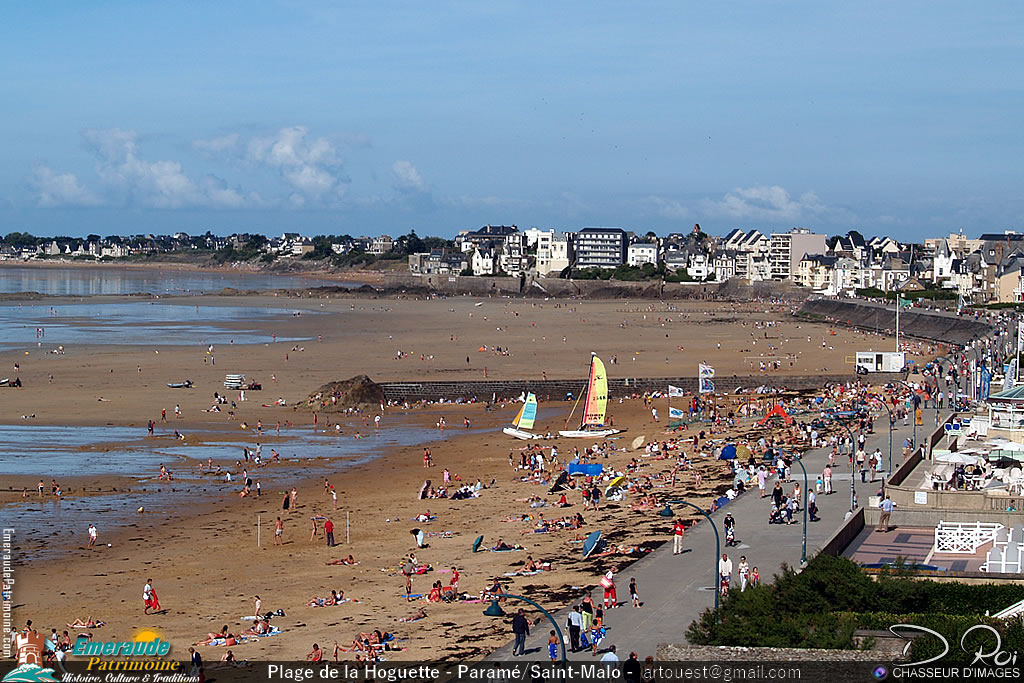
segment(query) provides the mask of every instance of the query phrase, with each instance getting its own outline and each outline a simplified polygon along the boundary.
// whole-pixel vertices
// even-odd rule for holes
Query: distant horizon
[[[491,222],[568,231],[591,225],[614,225],[639,233],[684,232],[695,223],[717,236],[737,227],[770,233],[799,226],[830,235],[852,230],[913,241],[960,230],[976,234],[1024,228],[1024,200],[1018,182],[1024,141],[1018,115],[1024,108],[1024,5],[1004,0],[973,6],[947,0],[833,5],[800,0],[779,4],[742,0],[724,5],[649,0],[631,5],[572,1],[545,5],[394,2],[380,5],[309,0],[172,5],[105,0],[93,3],[11,4],[0,27],[0,98],[11,104],[0,112],[6,163],[0,166],[0,232],[64,235],[164,233],[404,234],[411,231],[448,238]]]

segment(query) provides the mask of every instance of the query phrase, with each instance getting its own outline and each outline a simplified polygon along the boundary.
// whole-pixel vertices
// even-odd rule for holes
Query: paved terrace
[[[714,532],[702,517],[701,522],[687,531],[684,554],[673,556],[671,538],[666,536],[666,544],[615,576],[618,598],[622,606],[605,612],[608,635],[600,646],[615,644],[620,658],[624,660],[633,649],[641,659],[654,654],[659,643],[683,643],[689,626],[703,611],[713,605],[717,561]],[[741,555],[745,555],[751,567],[757,566],[762,582],[770,582],[783,565],[799,566],[801,555],[801,524],[771,526],[767,522],[771,501],[759,498],[756,489],[742,495],[712,516],[721,531],[721,520],[727,510],[736,518],[738,547],[723,549],[734,562],[733,590],[740,589],[735,569]],[[844,455],[837,463],[833,480],[834,495],[817,497],[821,521],[808,524],[807,554],[811,558],[842,523],[850,503],[851,477],[854,481],[859,502],[866,506],[869,497],[877,494],[880,483],[861,483],[859,474],[853,478]],[[550,623],[544,619],[532,628],[526,649],[529,660],[546,659]],[[803,458],[811,487],[827,462],[829,449],[817,449],[806,453]],[[564,626],[571,606],[546,604],[543,595],[529,596],[550,610],[558,610],[554,616],[568,642],[568,629]],[[888,459],[888,429],[883,427],[868,437],[866,450],[871,453],[877,446]],[[635,577],[643,607],[637,609],[629,606],[628,583]],[[896,427],[892,441],[897,447],[912,433],[912,427]],[[494,652],[489,659],[512,660],[510,627],[510,643]],[[524,603],[509,599],[502,606],[510,616],[519,607],[530,608]],[[568,655],[571,660],[594,660],[589,652]],[[603,591],[599,587],[590,594],[596,603],[603,601]],[[893,469],[902,462],[901,451],[894,451]],[[678,514],[693,510],[682,505],[673,507]],[[796,465],[792,475],[796,482],[803,476]],[[898,526],[900,513],[896,510],[891,521]],[[929,430],[919,428],[922,438]],[[775,484],[770,479],[767,490]]]

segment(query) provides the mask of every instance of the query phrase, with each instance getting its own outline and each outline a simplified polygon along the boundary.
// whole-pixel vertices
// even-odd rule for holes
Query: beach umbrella
[[[614,488],[620,486],[626,482],[626,476],[617,476],[612,479],[608,482],[607,488]]]
[[[431,485],[431,480],[426,480],[422,486],[419,492],[418,497],[420,499],[425,499],[428,491]]]
[[[735,445],[731,444],[724,447],[718,459],[727,460],[735,459],[737,455],[737,449]]]
[[[744,445],[736,446],[736,457],[745,460],[751,458],[751,452],[748,446]]]
[[[485,536],[480,535],[473,541],[472,546],[472,552],[474,553],[478,552],[481,545]]]
[[[569,473],[566,471],[562,471],[553,486],[549,489],[549,493],[553,493],[558,492],[565,490],[567,484],[569,480]]]
[[[634,438],[631,444],[632,450],[636,450],[642,447],[645,441],[645,436],[639,436]]]
[[[582,557],[585,559],[589,557],[595,550],[601,538],[601,530],[596,530],[587,536],[583,543],[582,550]]]

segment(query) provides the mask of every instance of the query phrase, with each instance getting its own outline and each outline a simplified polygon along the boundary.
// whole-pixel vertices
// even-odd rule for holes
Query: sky
[[[771,232],[802,226],[832,234],[850,231],[918,240],[963,229],[966,234],[1024,228],[1024,77],[1024,5],[1018,2],[629,2],[327,2],[285,1],[189,3],[40,1],[2,4],[0,15],[0,233],[24,231],[39,235],[235,232],[374,235],[416,233],[446,236],[491,223],[571,231],[594,224],[664,234],[700,224],[706,233],[723,234],[735,227]]]

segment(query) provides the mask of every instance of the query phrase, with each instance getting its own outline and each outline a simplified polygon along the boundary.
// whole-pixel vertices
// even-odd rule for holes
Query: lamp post
[[[850,509],[851,513],[855,509],[856,505],[855,478],[855,459],[851,450],[851,504]],[[855,447],[856,441],[848,425],[833,416],[825,415],[824,419],[835,423],[845,429],[850,437],[851,449]]]
[[[790,453],[793,457],[793,462],[797,463],[800,467],[804,476],[803,499],[802,503],[803,515],[802,538],[801,566],[806,565],[807,559],[807,528],[808,518],[807,501],[809,481],[806,469],[802,462],[802,458],[800,454]],[[784,455],[787,454],[785,450],[779,447],[779,451]]]
[[[678,499],[668,501],[669,504],[684,504],[694,509],[702,515],[708,520],[715,534],[716,552],[713,561],[713,571],[715,579],[714,604],[717,620],[717,610],[719,606],[720,576],[718,570],[718,563],[721,552],[720,537],[717,527],[708,513],[702,508],[697,505],[687,501]]]
[[[497,598],[507,598],[521,600],[526,602],[538,609],[551,623],[559,639],[561,648],[561,660],[563,664],[567,662],[565,643],[563,634],[556,621],[550,613],[537,603],[530,599],[525,597],[511,594],[500,593],[493,595],[494,599],[491,604],[483,613],[487,616],[499,617],[505,615],[498,602]]]
[[[945,356],[938,356],[934,358],[940,375],[941,373],[941,365],[937,364],[941,359],[949,363],[950,369],[955,372],[955,363],[949,358]],[[950,400],[950,406],[954,405],[955,399],[951,395]],[[936,403],[936,412],[940,411],[940,407]],[[948,383],[946,383],[946,388],[948,391]],[[954,382],[954,392],[956,387]],[[936,386],[938,386],[938,382],[936,382]]]
[[[914,402],[912,398],[916,395],[913,387],[907,382],[900,380],[894,380],[895,383],[901,384],[907,388],[911,396],[911,405],[913,406]],[[917,424],[916,407],[913,417],[913,427],[912,438],[915,449],[917,445],[916,436],[916,428]]]
[[[893,437],[893,432],[895,419],[893,414],[883,397],[878,402],[887,412],[889,419],[888,463],[887,479],[892,476],[892,459]]]

